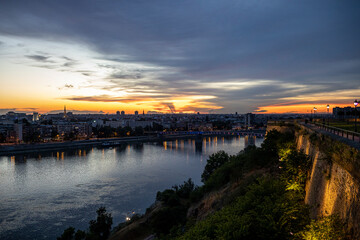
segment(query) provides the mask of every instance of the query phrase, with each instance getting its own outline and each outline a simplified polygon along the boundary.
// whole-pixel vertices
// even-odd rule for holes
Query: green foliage
[[[105,207],[101,207],[96,211],[97,215],[97,219],[95,220],[91,220],[89,223],[89,230],[91,235],[93,235],[93,239],[105,240],[109,237],[112,223],[113,223],[112,217],[110,213],[106,213],[106,211]]]
[[[105,207],[101,207],[96,211],[97,215],[97,219],[95,220],[91,220],[89,223],[89,232],[84,232],[86,231],[79,230],[75,233],[75,229],[72,227],[70,227],[64,230],[63,234],[59,237],[56,239],[59,240],[105,240],[109,238],[112,222],[112,217],[110,213],[107,213]]]
[[[97,135],[98,138],[106,138],[113,137],[115,136],[114,131],[115,133],[115,129],[109,126],[103,126],[99,128],[96,128],[93,130],[95,135]]]
[[[212,173],[217,169],[224,164],[229,161],[229,155],[223,151],[219,151],[219,152],[212,154],[207,161],[204,171],[201,177],[202,182],[206,182]]]
[[[291,233],[300,231],[309,221],[307,208],[298,197],[286,191],[285,184],[281,181],[268,178],[262,178],[257,183],[251,185],[243,196],[239,197],[234,204],[226,207],[212,215],[205,220],[198,223],[178,239],[271,239],[288,239],[292,238]]]
[[[282,167],[282,177],[287,184],[287,189],[296,191],[302,194],[305,194],[305,186],[308,173],[311,168],[311,159],[304,152],[291,148],[285,148],[280,150],[280,167]]]
[[[336,239],[334,238],[326,238],[330,233],[338,236],[343,233],[343,226],[336,221],[317,224],[313,221],[304,231],[304,229],[310,222],[308,206],[304,204],[305,183],[312,164],[311,159],[305,154],[296,150],[293,134],[282,134],[276,131],[270,131],[267,136],[261,148],[252,148],[246,149],[236,156],[229,156],[229,160],[214,170],[205,183],[200,189],[204,192],[220,187],[230,181],[236,181],[245,173],[259,167],[276,166],[275,170],[277,174],[271,177],[264,177],[240,189],[236,194],[238,196],[229,201],[230,204],[214,214],[192,226],[187,228],[185,233],[176,239],[293,239],[297,239],[301,236],[313,236],[317,234],[323,238],[312,238],[315,239]]]
[[[189,199],[191,195],[194,191],[198,189],[198,188],[194,183],[190,177],[187,181],[184,181],[184,183],[180,185],[174,185],[171,189],[167,189],[162,192],[157,192],[156,200],[159,201],[163,202],[165,205],[170,206],[176,206],[180,205],[180,199]]]
[[[186,221],[186,216],[187,208],[183,206],[177,206],[175,207],[167,207],[163,208],[154,214],[150,221],[150,225],[155,233],[159,236],[169,233],[171,228],[180,224],[181,225],[185,223]]]
[[[272,130],[268,132],[267,133],[265,139],[262,144],[261,148],[264,154],[263,157],[267,158],[270,162],[272,162],[277,161],[278,157],[278,151],[286,145],[290,146],[294,146],[295,144],[295,137],[293,133],[280,133],[280,132],[276,130]]]
[[[1,133],[0,131],[0,143],[2,143],[6,142],[6,134],[5,133]]]
[[[134,134],[134,135],[138,136],[142,136],[144,134],[144,130],[143,127],[139,126],[137,127],[135,127]]]
[[[174,188],[176,193],[180,198],[189,198],[192,191],[193,192],[195,188],[195,185],[191,178],[190,178],[186,181],[183,182],[185,183],[178,186],[177,185],[173,186],[173,190]]]
[[[75,234],[75,240],[82,240],[86,238],[86,232],[81,230],[78,230]]]
[[[300,239],[307,240],[324,240],[322,239],[331,240],[340,240],[345,239],[344,223],[341,221],[339,217],[335,215],[330,215],[332,216],[323,217],[317,220],[312,220],[311,222],[304,230],[297,234],[297,235]]]
[[[70,228],[65,229],[63,233],[60,237],[57,237],[57,240],[72,240],[74,237],[75,229],[72,227],[68,227]]]
[[[180,199],[178,195],[177,195],[175,190],[171,189],[167,189],[162,192],[159,191],[157,194],[156,199],[158,201],[162,201],[165,205],[170,206],[176,206],[180,205]]]

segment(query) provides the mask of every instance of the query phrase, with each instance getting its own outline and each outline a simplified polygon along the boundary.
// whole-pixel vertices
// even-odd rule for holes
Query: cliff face
[[[303,126],[297,126],[295,129],[296,141],[298,150],[302,150],[312,158],[313,162],[306,186],[306,193],[305,202],[311,206],[311,215],[313,218],[335,214],[339,215],[344,221],[348,232],[351,234],[353,239],[360,239],[360,184],[359,152],[355,149],[343,143],[328,136],[323,135]],[[274,128],[283,132],[294,128],[286,127],[272,127],[267,130]]]

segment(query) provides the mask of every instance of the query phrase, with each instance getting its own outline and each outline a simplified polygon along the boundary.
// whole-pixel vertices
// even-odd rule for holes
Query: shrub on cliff
[[[157,236],[161,236],[165,234],[168,234],[173,227],[184,224],[186,221],[186,216],[187,208],[183,206],[178,206],[174,207],[165,207],[160,210],[154,214],[154,215],[150,220],[150,225],[153,231],[153,232],[157,234]]]
[[[72,227],[70,227],[64,230],[63,234],[59,237],[58,236],[57,240],[105,240],[109,238],[112,223],[113,223],[112,217],[110,213],[107,213],[105,207],[101,207],[96,211],[97,215],[97,219],[95,220],[91,220],[89,223],[89,231],[87,232],[79,230],[75,233],[75,229]]]
[[[203,221],[199,222],[182,236],[178,239],[190,240],[207,239],[275,239],[279,240],[284,239],[291,239],[294,233],[298,232],[309,223],[308,210],[305,204],[292,194],[286,191],[286,186],[283,181],[269,178],[262,178],[256,183],[249,186],[247,191],[244,195],[239,197],[235,202],[212,215]]]
[[[201,176],[201,181],[205,183],[213,172],[220,167],[229,161],[229,155],[223,151],[219,151],[219,152],[212,154],[207,161],[203,174]]]
[[[320,240],[324,239],[329,240],[341,240],[346,239],[345,237],[344,224],[338,216],[334,215],[330,216],[324,217],[317,219],[319,220],[312,220],[310,224],[301,232],[297,235],[300,238],[304,240]]]

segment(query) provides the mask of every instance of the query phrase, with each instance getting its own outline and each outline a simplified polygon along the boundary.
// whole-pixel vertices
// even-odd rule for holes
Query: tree
[[[140,136],[144,134],[144,131],[143,127],[139,126],[137,127],[135,127],[135,135]]]
[[[57,237],[57,240],[72,240],[73,238],[73,237],[75,230],[73,227],[68,227],[70,228],[65,229],[63,233],[60,237]]]
[[[81,230],[78,230],[75,234],[75,240],[82,240],[86,238],[86,232]]]
[[[204,171],[201,177],[202,182],[204,182],[205,183],[212,173],[217,169],[224,164],[229,161],[229,155],[223,151],[219,151],[219,152],[212,154],[207,161]]]
[[[0,143],[6,142],[6,135],[4,133],[0,133]]]
[[[75,234],[75,230],[72,226],[64,230],[63,234],[59,237],[58,236],[57,240],[105,240],[109,238],[112,223],[113,221],[112,217],[110,213],[106,213],[106,211],[105,207],[101,207],[96,211],[97,213],[97,219],[95,220],[91,220],[89,223],[89,232],[84,232],[86,231],[78,230]]]
[[[91,220],[89,223],[90,236],[93,236],[89,239],[94,239],[105,240],[109,237],[112,223],[113,223],[113,219],[112,218],[111,213],[106,213],[106,209],[105,207],[101,207],[96,211],[97,213],[97,219],[95,220]]]

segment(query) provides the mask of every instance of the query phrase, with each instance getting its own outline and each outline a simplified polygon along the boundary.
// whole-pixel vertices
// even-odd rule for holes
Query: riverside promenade
[[[198,139],[203,137],[218,136],[250,136],[265,137],[265,129],[257,130],[223,131],[211,131],[203,132],[199,131],[195,132],[186,131],[172,132],[163,132],[145,136],[124,137],[120,138],[112,138],[96,139],[82,140],[51,143],[18,144],[14,145],[6,145],[0,146],[0,156],[19,154],[32,153],[56,150],[74,149],[84,147],[106,147],[113,146],[130,143],[143,142],[168,141],[178,139],[191,138]]]

